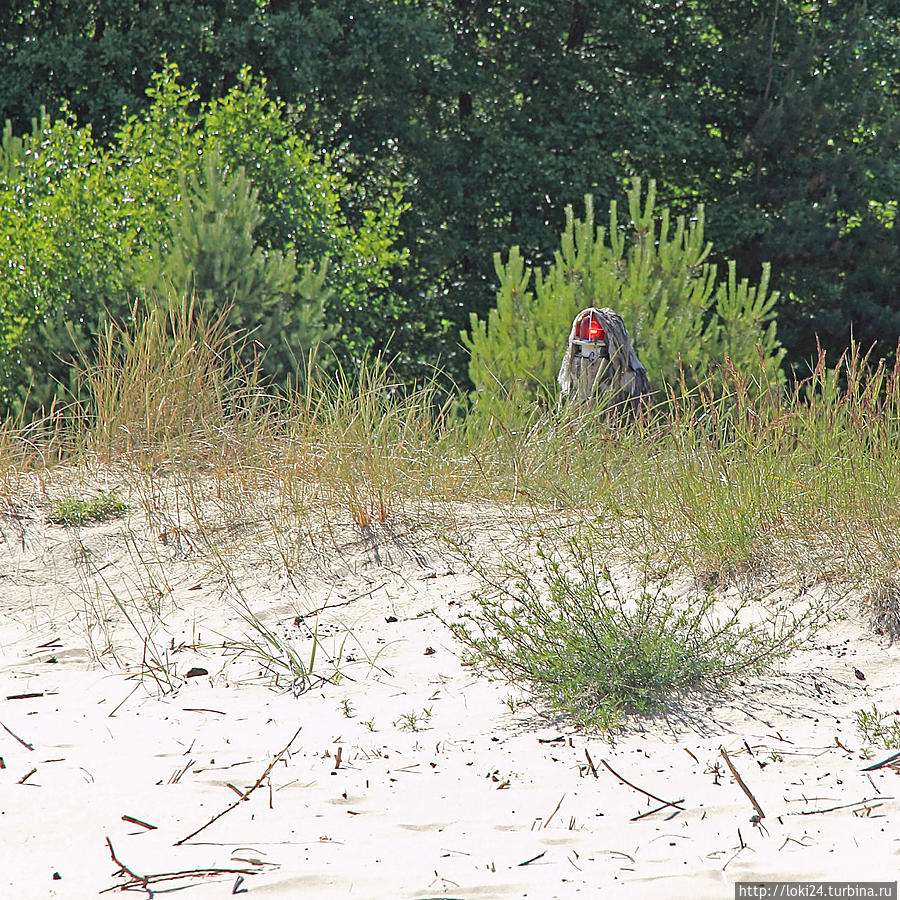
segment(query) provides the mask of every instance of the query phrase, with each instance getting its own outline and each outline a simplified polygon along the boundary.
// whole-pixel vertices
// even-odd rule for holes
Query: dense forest
[[[0,376],[6,407],[47,403],[66,381],[66,368],[109,316],[125,320],[146,298],[185,288],[224,308],[265,352],[264,365],[279,380],[292,374],[317,339],[351,359],[387,349],[401,375],[412,380],[437,363],[463,387],[471,375],[463,334],[497,305],[504,277],[497,253],[538,272],[549,266],[572,214],[587,216],[585,196],[602,212],[638,178],[654,186],[657,205],[696,222],[699,211],[719,271],[773,289],[781,365],[803,368],[820,345],[836,357],[853,339],[890,357],[900,334],[900,229],[895,227],[900,180],[900,0],[516,0],[35,0],[17,0],[0,10],[0,122],[6,122],[0,154]]]

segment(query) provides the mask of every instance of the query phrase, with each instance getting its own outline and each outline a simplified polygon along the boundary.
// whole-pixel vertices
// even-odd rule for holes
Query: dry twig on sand
[[[21,738],[12,731],[4,724],[0,721],[0,726],[11,736],[23,746],[27,749],[33,751],[34,747]]]
[[[683,811],[685,809],[680,805],[684,802],[683,798],[677,801],[667,801],[635,785],[620,775],[602,758],[601,763],[618,779],[623,783],[635,790],[662,804],[661,808],[670,807]]]
[[[180,846],[204,830],[236,807],[259,787],[282,757],[286,754],[302,729],[301,725],[282,750],[277,754],[252,786],[235,801],[225,809],[214,816],[206,823],[185,837],[175,842],[174,846]]]
[[[850,803],[842,804],[826,808],[807,810],[803,810],[791,813],[787,815],[810,815],[828,813],[853,807],[862,807],[876,800],[885,801],[894,799],[892,797],[881,797],[865,798],[861,800]]]
[[[116,874],[124,874],[130,877],[130,881],[104,889],[101,893],[139,888],[147,891],[152,894],[149,887],[150,883],[157,884],[162,882],[188,878],[202,878],[225,874],[235,874],[242,875],[255,874],[257,870],[225,868],[204,868],[146,875],[137,874],[121,861],[117,856],[108,836],[106,840],[113,862],[120,867]]]
[[[724,746],[720,746],[720,752],[728,766],[737,783],[750,801],[754,808],[760,819],[765,818],[765,815],[757,801],[752,793],[748,788],[734,766]]]

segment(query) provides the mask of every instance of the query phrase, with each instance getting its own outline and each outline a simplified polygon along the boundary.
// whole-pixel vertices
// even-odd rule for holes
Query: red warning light
[[[600,341],[605,339],[605,331],[600,321],[594,313],[585,316],[578,322],[577,329],[577,337],[579,340],[592,341]]]

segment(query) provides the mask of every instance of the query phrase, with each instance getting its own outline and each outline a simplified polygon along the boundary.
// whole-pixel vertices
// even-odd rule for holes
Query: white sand
[[[468,603],[475,580],[435,547],[380,538],[379,565],[363,542],[287,583],[272,566],[248,557],[235,563],[245,600],[266,625],[293,639],[306,659],[313,644],[293,622],[304,611],[331,604],[319,617],[322,646],[315,671],[330,675],[326,652],[340,658],[338,684],[320,682],[298,697],[260,673],[258,661],[229,654],[221,645],[248,633],[212,555],[194,544],[165,542],[136,517],[79,529],[47,526],[37,505],[21,518],[0,520],[0,723],[1,846],[0,896],[13,898],[88,897],[130,882],[111,858],[107,840],[130,871],[143,876],[204,869],[249,870],[239,888],[256,897],[405,898],[732,897],[735,880],[897,880],[900,869],[900,772],[888,767],[867,774],[862,768],[890,754],[882,749],[867,755],[853,717],[858,708],[900,708],[899,649],[874,636],[855,612],[785,664],[783,673],[735,686],[728,696],[697,699],[656,720],[637,720],[612,744],[515,705],[516,692],[463,666],[455,640],[431,611],[450,618]],[[150,882],[151,890],[187,886],[177,897],[230,897],[238,872]],[[172,683],[142,673],[139,629],[128,625],[112,598],[114,592],[130,611],[140,610]],[[299,727],[298,736],[256,791],[189,841],[176,844],[237,800],[261,776]],[[752,804],[725,766],[723,746],[766,816],[754,825]],[[603,761],[629,782],[667,801],[681,801],[635,820],[661,804],[620,782]],[[185,677],[192,667],[206,668],[208,675]],[[125,815],[157,827],[152,830],[122,819]]]

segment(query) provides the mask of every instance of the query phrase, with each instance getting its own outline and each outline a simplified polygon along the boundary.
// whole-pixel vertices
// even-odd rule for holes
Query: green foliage
[[[896,207],[900,181],[896,149],[900,141],[900,99],[896,78],[900,41],[895,0],[871,0],[857,3],[810,5],[797,2],[773,3],[756,22],[748,22],[739,5],[720,11],[719,64],[711,71],[710,118],[715,117],[731,164],[711,167],[704,180],[716,245],[735,258],[742,273],[759,272],[761,260],[770,260],[782,298],[779,307],[779,337],[802,369],[814,361],[820,345],[836,358],[854,339],[866,347],[877,341],[880,355],[892,355],[900,330],[900,311],[895,274],[900,265]]]
[[[195,296],[207,310],[228,310],[232,326],[252,336],[255,345],[264,347],[264,370],[283,382],[299,368],[305,369],[304,358],[333,332],[324,325],[324,301],[329,293],[325,287],[328,257],[323,258],[317,273],[310,262],[299,273],[293,248],[284,253],[276,249],[266,250],[257,243],[256,232],[265,219],[258,204],[258,191],[251,186],[242,167],[232,174],[223,170],[217,155],[211,154],[204,158],[202,178],[192,175],[189,185],[182,183],[179,200],[174,201],[168,248],[157,248],[139,265],[139,284],[153,296]]]
[[[616,201],[610,204],[609,228],[595,224],[592,196],[585,197],[585,219],[577,219],[569,206],[560,248],[546,272],[527,267],[517,246],[512,248],[505,266],[497,253],[495,263],[500,284],[496,308],[482,321],[473,312],[470,331],[461,337],[471,354],[470,376],[478,391],[489,395],[502,388],[505,393],[527,398],[556,395],[555,379],[575,313],[588,306],[611,307],[623,317],[639,355],[656,387],[678,383],[686,371],[688,380],[706,377],[710,365],[730,359],[739,369],[753,364],[760,352],[769,373],[775,372],[783,355],[776,339],[773,319],[777,293],[768,292],[769,271],[766,265],[759,286],[737,279],[734,263],[729,263],[727,280],[717,281],[717,267],[707,261],[712,247],[704,238],[704,207],[699,207],[692,221],[678,215],[673,228],[669,209],[655,210],[656,183],[651,181],[643,199],[640,179],[634,179],[627,193],[630,220],[627,229],[620,226]],[[534,289],[527,290],[534,275]]]
[[[492,304],[494,277],[489,248],[518,246],[535,269],[549,261],[568,206],[591,192],[603,210],[623,177],[639,172],[657,179],[661,197],[679,214],[706,203],[715,248],[737,262],[736,277],[760,281],[763,261],[772,261],[772,287],[780,292],[779,337],[796,363],[814,356],[817,334],[834,357],[846,347],[850,330],[860,341],[885,340],[889,352],[900,329],[895,276],[900,260],[895,223],[900,133],[896,65],[900,49],[896,0],[811,4],[803,0],[713,0],[641,2],[529,0],[518,2],[422,0],[263,2],[258,0],[66,2],[64,16],[52,2],[5,4],[0,11],[0,123],[9,116],[20,133],[44,104],[55,119],[67,102],[103,145],[115,142],[123,109],[138,117],[153,102],[145,88],[163,53],[177,65],[203,101],[219,102],[229,94],[247,63],[266,78],[266,96],[283,98],[291,114],[282,123],[305,143],[326,151],[347,181],[340,200],[356,229],[374,202],[401,182],[412,206],[400,221],[411,264],[392,288],[374,288],[375,299],[355,310],[360,340],[373,339],[378,350],[395,330],[407,374],[438,357],[457,379],[469,363],[456,338],[472,311],[484,318]],[[270,158],[238,159],[267,203],[257,172]],[[224,138],[253,143],[257,132],[236,130]],[[298,260],[319,260],[322,248],[307,257],[297,240]]]
[[[683,598],[666,595],[661,588],[645,588],[635,599],[621,591],[597,553],[589,534],[567,542],[557,553],[539,550],[536,570],[508,560],[502,573],[482,573],[486,591],[476,595],[477,608],[450,627],[469,649],[471,660],[495,671],[580,724],[608,729],[617,726],[625,713],[650,713],[683,692],[709,689],[740,673],[759,672],[797,647],[819,620],[819,611],[811,607],[799,616],[784,608],[771,610],[754,624],[747,624],[747,612],[754,601],[747,596],[729,607],[711,595]]]
[[[510,402],[517,403],[538,391],[550,396],[555,375],[554,357],[561,357],[560,332],[570,308],[562,297],[541,297],[551,302],[536,302],[535,294],[528,290],[532,274],[516,245],[510,251],[507,264],[503,266],[499,252],[494,257],[496,272],[500,282],[496,308],[490,311],[486,321],[471,313],[471,334],[463,332],[462,341],[471,353],[469,373],[477,391],[489,396],[502,389]]]
[[[6,142],[16,147],[15,153],[4,153],[4,164],[0,169],[0,268],[5,273],[0,285],[0,404],[22,405],[27,399],[33,406],[50,402],[56,391],[55,381],[68,381],[68,368],[76,353],[72,335],[95,329],[108,306],[124,306],[122,271],[130,240],[127,226],[120,214],[116,196],[110,192],[106,155],[95,146],[90,127],[80,128],[70,116],[52,123],[45,118],[35,122],[30,136]]]
[[[343,347],[359,359],[397,318],[397,303],[389,289],[394,270],[403,265],[406,253],[395,247],[398,220],[404,207],[395,188],[382,195],[373,194],[353,225],[342,210],[343,197],[353,191],[328,158],[318,159],[308,144],[291,131],[285,108],[267,97],[265,80],[254,80],[248,68],[241,69],[236,86],[223,97],[203,105],[196,90],[181,83],[177,67],[169,63],[154,79],[148,92],[153,102],[145,116],[129,118],[119,135],[120,170],[129,196],[146,196],[155,207],[156,232],[141,236],[145,254],[156,260],[151,269],[163,265],[161,249],[174,241],[186,210],[181,188],[186,180],[196,208],[199,188],[211,189],[197,160],[216,158],[224,171],[244,171],[254,190],[253,202],[261,215],[251,229],[272,276],[280,264],[282,278],[288,277],[292,259],[302,274],[283,283],[283,312],[272,326],[274,336],[284,331],[286,342],[272,354],[272,367],[280,376],[302,357],[295,343],[304,330],[314,326],[315,306],[324,301],[327,322],[334,327]],[[236,304],[237,319],[247,328],[260,325],[255,307],[244,311]],[[300,303],[296,314],[290,310],[291,290]],[[219,202],[208,196],[200,205]]]
[[[897,712],[891,713],[881,712],[874,703],[871,710],[860,709],[855,713],[857,729],[862,737],[867,743],[884,747],[886,749],[895,749],[900,748],[900,719]]]
[[[0,139],[0,178],[7,182],[14,177],[17,166],[22,163],[25,157],[25,143],[23,139],[13,134],[12,123],[7,120]],[[45,111],[41,111],[41,122],[46,118]],[[37,126],[37,119],[33,124]]]
[[[232,324],[254,333],[266,373],[282,380],[293,374],[317,342],[335,333],[346,350],[360,357],[386,327],[397,310],[389,290],[390,272],[404,261],[404,253],[394,248],[397,220],[403,208],[396,193],[373,198],[356,226],[349,223],[340,205],[348,183],[326,158],[321,160],[288,128],[285,108],[267,98],[263,84],[242,70],[238,84],[221,100],[203,104],[194,89],[181,85],[176,67],[169,65],[152,82],[147,113],[129,118],[108,150],[97,149],[89,126],[79,127],[73,117],[37,122],[30,137],[15,138],[7,128],[0,163],[0,268],[11,275],[0,284],[0,403],[12,407],[48,405],[71,380],[71,363],[93,347],[106,319],[127,320],[137,295],[163,295],[186,288],[200,292],[208,305],[232,307]]]
[[[87,500],[73,497],[58,501],[53,507],[47,519],[53,524],[68,526],[79,526],[103,521],[123,515],[127,509],[127,505],[113,493],[101,492],[98,496]]]

